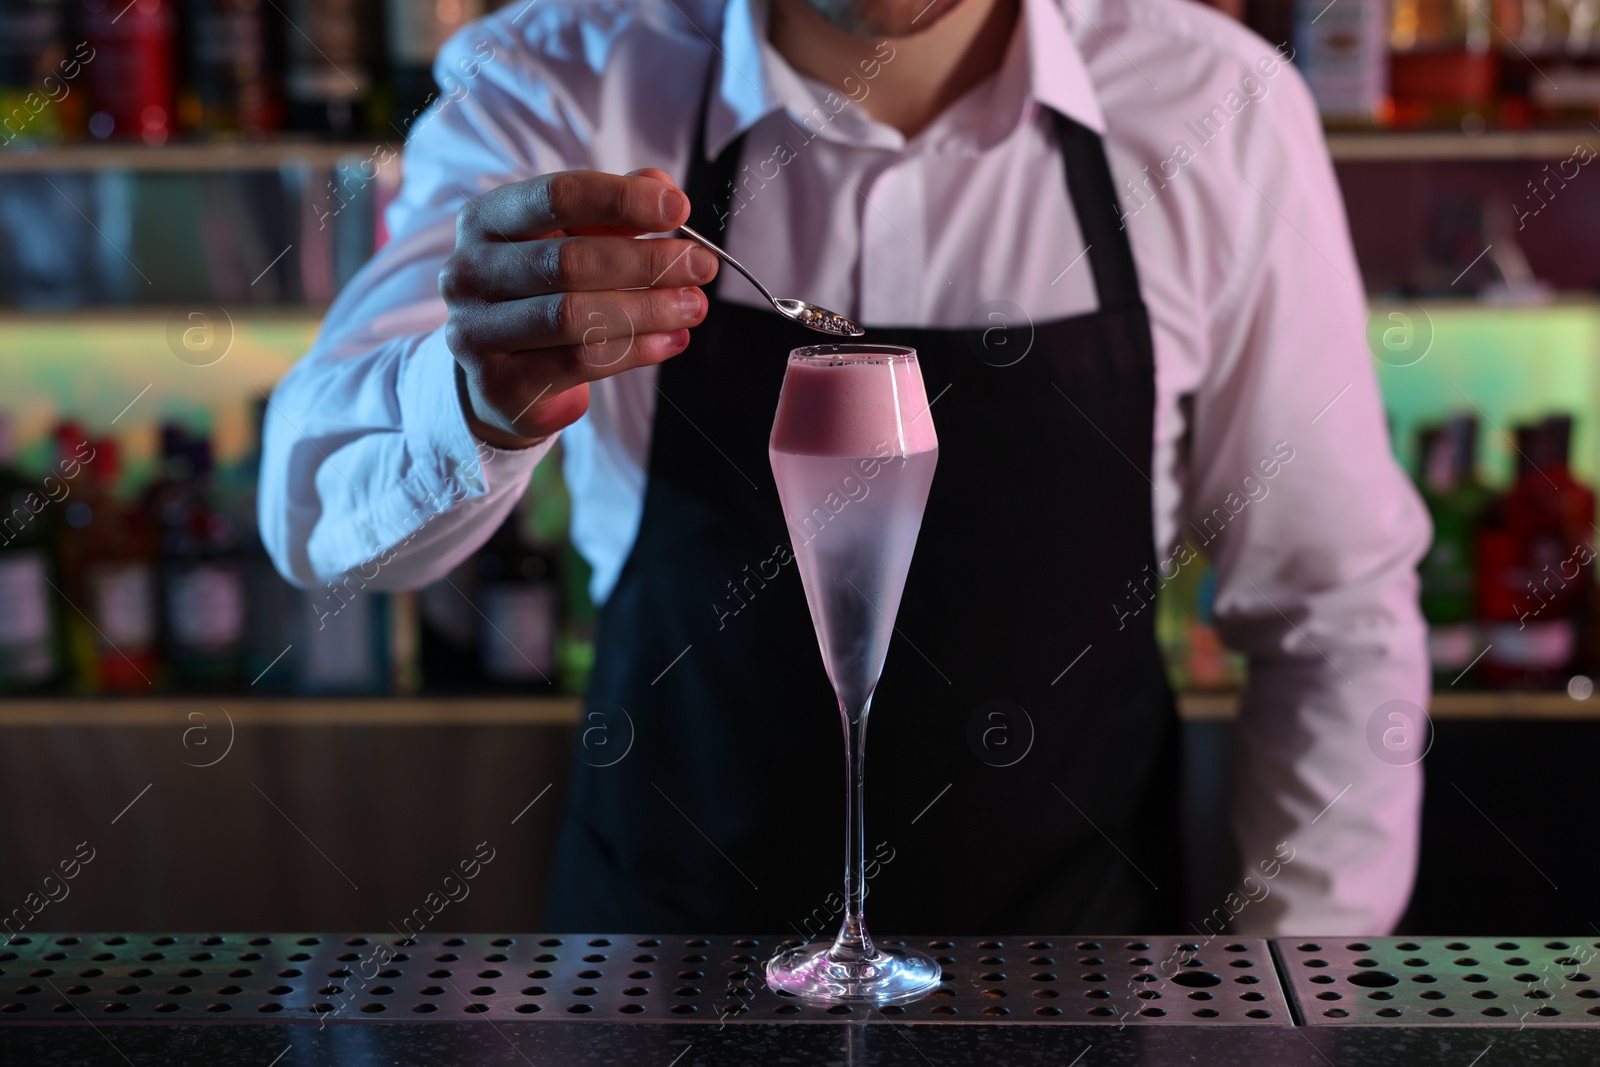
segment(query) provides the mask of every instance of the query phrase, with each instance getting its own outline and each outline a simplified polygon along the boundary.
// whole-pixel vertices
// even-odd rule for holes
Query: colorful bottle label
[[[52,675],[54,663],[50,641],[49,589],[42,555],[36,551],[25,550],[8,553],[0,559],[0,641],[0,674],[8,679],[24,681],[41,681]]]
[[[1430,624],[1428,631],[1428,650],[1431,666],[1436,671],[1461,671],[1468,667],[1484,648],[1484,644],[1479,637],[1477,625],[1471,623]]]
[[[386,665],[378,635],[380,594],[359,592],[333,612],[329,611],[317,590],[301,594],[306,599],[307,615],[318,623],[309,625],[296,642],[297,685],[305,692],[377,692],[383,687]]]
[[[139,140],[151,145],[163,143],[172,134],[174,102],[174,43],[176,31],[176,0],[133,0],[125,5],[109,0],[87,0],[82,10],[83,28],[95,51],[94,62],[89,67],[93,104],[98,116],[89,124],[96,135]]]
[[[307,102],[358,100],[370,90],[370,76],[365,60],[359,4],[354,0],[299,0],[289,8],[290,22],[300,31],[286,36],[289,58],[286,86],[291,99]]]
[[[483,15],[483,0],[389,0],[386,7],[387,44],[391,62],[416,66],[430,66],[439,49],[449,37],[469,21]]]
[[[483,674],[491,680],[505,682],[543,682],[555,677],[556,588],[551,584],[529,584],[495,583],[481,590],[481,605],[487,622],[481,640]]]
[[[153,574],[148,565],[136,562],[108,562],[89,565],[87,573],[91,616],[99,638],[98,644],[103,652],[119,652],[125,655],[148,651],[155,642],[156,626]]]
[[[179,648],[204,653],[216,653],[231,650],[239,644],[244,631],[244,603],[241,576],[236,567],[214,564],[199,564],[173,575],[169,581],[167,603],[173,641]]]
[[[1389,89],[1388,4],[1383,0],[1347,0],[1343,3],[1327,4],[1320,0],[1298,0],[1295,6],[1295,42],[1299,52],[1297,60],[1322,116],[1333,120],[1374,121],[1383,110]]]
[[[1488,638],[1491,649],[1489,655],[1498,665],[1528,669],[1561,669],[1571,661],[1575,646],[1575,627],[1571,619],[1555,619],[1542,622],[1496,624],[1489,629]]]

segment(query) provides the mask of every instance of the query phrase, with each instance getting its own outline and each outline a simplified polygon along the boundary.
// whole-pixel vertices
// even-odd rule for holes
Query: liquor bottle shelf
[[[1327,142],[1335,162],[1418,162],[1552,160],[1569,158],[1580,144],[1600,144],[1600,128],[1582,127],[1519,131],[1490,131],[1475,135],[1449,131],[1328,131]]]
[[[284,140],[255,144],[233,143],[180,143],[157,147],[121,144],[78,144],[0,151],[0,172],[95,170],[198,172],[275,169],[286,166],[333,166],[345,160],[371,160],[374,166],[399,167],[400,143]],[[1486,131],[1476,135],[1447,130],[1329,130],[1326,135],[1331,155],[1338,162],[1390,162],[1560,159],[1571,155],[1579,143],[1600,141],[1600,133],[1593,125],[1567,128]]]
[[[577,697],[483,698],[255,698],[220,696],[206,699],[184,698],[167,699],[69,698],[0,701],[0,726],[23,727],[60,726],[162,727],[188,722],[190,715],[199,714],[215,725],[219,711],[237,726],[397,726],[502,725],[558,726],[578,723],[582,705]]]
[[[271,170],[288,166],[332,167],[345,160],[371,160],[374,167],[399,166],[400,145],[376,142],[335,142],[286,140],[258,144],[228,143],[171,144],[159,147],[119,144],[77,144],[0,151],[0,172],[129,170],[134,171],[207,172],[241,170]]]
[[[1600,719],[1600,699],[1579,700],[1560,692],[1496,691],[1449,691],[1433,693],[1428,711],[1431,718],[1437,720],[1575,720]],[[1179,717],[1189,721],[1233,720],[1238,714],[1239,694],[1234,692],[1192,692],[1179,695]]]
[[[86,326],[149,331],[165,345],[164,331],[169,322],[210,306],[197,300],[184,303],[147,304],[94,304],[77,306],[67,310],[58,308],[32,309],[0,307],[0,338],[13,331],[32,330],[79,329]],[[314,328],[320,324],[328,309],[327,304],[313,303],[260,302],[252,303],[228,304],[227,315],[235,322],[302,325]]]
[[[41,698],[0,700],[0,727],[162,727],[190,723],[192,713],[213,717],[221,710],[236,726],[458,726],[491,725],[567,726],[579,724],[582,708],[581,697],[519,697],[269,698],[220,696],[211,698]],[[1434,694],[1429,710],[1431,718],[1443,720],[1547,720],[1564,721],[1600,719],[1600,699],[1577,700],[1563,693],[1505,692],[1451,692]],[[1239,694],[1232,692],[1198,692],[1179,694],[1179,716],[1188,721],[1228,721],[1237,717]]]

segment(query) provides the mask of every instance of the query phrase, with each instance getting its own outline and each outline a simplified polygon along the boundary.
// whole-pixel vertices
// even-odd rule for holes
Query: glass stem
[[[871,702],[870,694],[860,708],[853,711],[841,705],[841,716],[845,733],[847,790],[846,819],[845,908],[842,926],[829,953],[831,959],[842,963],[863,962],[871,959],[877,954],[864,923],[865,870],[864,819],[864,777],[865,737]]]

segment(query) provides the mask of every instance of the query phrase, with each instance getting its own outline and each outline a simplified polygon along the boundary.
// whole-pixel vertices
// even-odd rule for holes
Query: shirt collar
[[[727,0],[723,15],[715,90],[707,115],[706,152],[712,159],[731,141],[774,110],[790,109],[792,119],[809,112],[828,88],[794,71],[767,41],[767,17],[770,0]],[[994,93],[1048,106],[1103,135],[1106,123],[1086,68],[1057,0],[1021,0],[1021,16],[1005,62],[994,81]],[[861,121],[841,115],[854,140],[860,141]],[[896,148],[897,133],[890,137],[870,136],[866,140]]]

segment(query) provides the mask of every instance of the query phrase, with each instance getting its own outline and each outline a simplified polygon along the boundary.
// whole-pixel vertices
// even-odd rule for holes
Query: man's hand
[[[483,441],[502,447],[525,447],[579,419],[588,407],[589,382],[638,366],[657,364],[685,349],[690,327],[702,322],[708,302],[698,286],[716,275],[717,257],[685,239],[636,240],[641,234],[670,231],[689,218],[689,200],[663,171],[647,169],[623,176],[591,171],[563,171],[503,186],[466,202],[458,213],[456,248],[439,274],[439,288],[449,310],[445,338],[458,363],[468,424]]]

